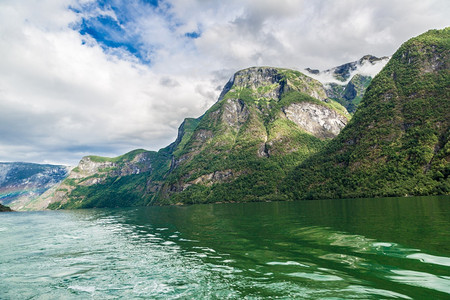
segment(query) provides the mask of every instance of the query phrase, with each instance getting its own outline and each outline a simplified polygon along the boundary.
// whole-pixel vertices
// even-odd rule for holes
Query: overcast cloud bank
[[[0,7],[0,161],[44,162],[75,165],[82,156],[90,154],[116,156],[136,148],[157,150],[175,140],[177,128],[185,117],[198,117],[216,101],[222,87],[236,70],[257,65],[263,65],[303,69],[307,67],[325,69],[358,59],[364,55],[389,56],[406,40],[429,29],[448,27],[449,1],[297,1],[287,0],[277,1],[235,0],[225,1],[177,0],[156,2],[146,1],[119,1],[57,0],[25,1],[3,0]]]

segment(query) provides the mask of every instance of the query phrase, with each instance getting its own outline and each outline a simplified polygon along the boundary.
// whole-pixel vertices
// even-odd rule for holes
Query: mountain
[[[65,208],[121,207],[138,205],[142,206],[147,204],[149,200],[157,189],[162,179],[162,175],[169,170],[170,160],[167,149],[163,149],[158,152],[138,149],[118,157],[112,158],[93,156],[89,156],[83,157],[78,166],[71,171],[69,175],[55,190],[48,194],[41,197],[41,201],[48,199],[50,209]]]
[[[175,142],[159,151],[136,150],[115,158],[86,156],[61,184],[40,197],[40,203],[50,203],[49,208],[117,207],[122,206],[303,199],[444,194],[450,194],[449,176],[450,171],[449,118],[449,28],[442,30],[433,30],[405,43],[373,79],[364,77],[387,60],[367,56],[357,62],[344,65],[328,72],[343,87],[341,96],[353,103],[362,99],[352,119],[344,107],[330,97],[330,89],[317,80],[293,70],[268,67],[255,67],[237,71],[225,86],[217,102],[199,118],[188,118],[181,124]],[[324,75],[319,71],[311,70],[317,76]]]
[[[370,55],[366,55],[357,61],[348,63],[323,71],[315,70],[307,68],[308,75],[318,80],[324,84],[328,97],[342,104],[350,113],[354,113],[364,95],[365,91],[369,85],[373,77],[386,65],[390,58],[386,57],[377,58],[377,57]]]
[[[43,193],[63,180],[68,175],[69,167],[57,165],[39,164],[16,162],[11,163],[0,163],[0,203],[8,205],[16,210],[25,209]]]
[[[157,196],[153,199],[152,204],[196,203],[227,201],[257,201],[267,199],[284,198],[278,188],[289,169],[303,161],[307,157],[321,149],[328,140],[336,136],[347,123],[350,116],[340,104],[327,98],[326,93],[321,83],[299,72],[286,69],[263,67],[254,67],[237,72],[226,85],[217,103],[204,114],[190,137],[186,141],[185,145],[178,147],[174,154],[171,170]]]
[[[450,194],[450,181],[448,177],[450,172],[449,116],[450,108],[450,27],[442,30],[432,30],[408,41],[402,45],[379,74],[375,77],[366,91],[363,99],[352,119],[343,131],[321,151],[309,158],[292,172],[285,185],[285,192],[294,199],[396,196],[415,195]]]
[[[111,207],[118,206],[216,202],[225,201],[258,201],[268,199],[285,199],[278,188],[288,171],[312,154],[317,152],[347,124],[350,115],[340,104],[327,98],[326,92],[321,83],[299,72],[286,69],[263,67],[254,67],[237,72],[225,86],[217,102],[202,116],[196,119],[188,118],[181,125],[175,142],[157,152],[137,150],[117,158],[107,158],[91,156],[83,158],[78,166],[50,197],[52,203],[49,208]]]

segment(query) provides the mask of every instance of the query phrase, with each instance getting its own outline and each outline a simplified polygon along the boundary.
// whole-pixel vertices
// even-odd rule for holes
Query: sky
[[[215,102],[222,88],[235,71],[252,66],[266,66],[283,67],[301,70],[307,67],[322,70],[360,59],[363,55],[391,56],[403,42],[430,29],[449,27],[450,1],[446,0],[343,0],[339,1],[327,0],[119,0],[0,0],[0,162],[17,161],[74,165],[85,155],[117,156],[138,148],[157,150],[175,141],[178,127],[185,117],[199,117]]]

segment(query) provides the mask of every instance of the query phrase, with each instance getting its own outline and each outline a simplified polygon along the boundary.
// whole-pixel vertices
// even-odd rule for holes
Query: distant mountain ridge
[[[386,56],[378,58],[372,55],[366,55],[356,61],[351,62],[335,67],[322,71],[315,69],[308,68],[304,69],[308,72],[308,75],[318,80],[324,84],[335,82],[342,82],[343,84],[347,83],[352,77],[358,74],[366,76],[375,77],[387,63],[391,57]]]
[[[0,203],[10,206],[14,209],[22,209],[27,207],[30,203],[32,201],[36,199],[46,191],[66,178],[70,170],[68,166],[29,163],[17,162],[10,163],[0,163]]]
[[[351,113],[355,112],[364,95],[365,91],[374,77],[375,77],[388,62],[390,58],[386,56],[380,58],[370,55],[365,55],[359,60],[341,65],[324,71],[314,70],[310,68],[305,69],[308,75],[320,81],[325,87],[328,97],[340,103]]]

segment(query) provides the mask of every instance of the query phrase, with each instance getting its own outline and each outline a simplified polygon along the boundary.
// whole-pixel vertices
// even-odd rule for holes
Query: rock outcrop
[[[10,212],[12,211],[10,207],[2,205],[1,203],[0,206],[0,212]]]
[[[335,111],[323,106],[314,103],[306,102],[294,103],[282,109],[288,119],[292,121],[309,133],[320,139],[333,138],[337,136],[347,123],[348,119]]]
[[[327,98],[326,91],[321,83],[301,73],[290,70],[268,67],[253,67],[236,72],[227,84],[219,99],[219,102],[228,92],[237,92],[244,89],[251,91],[251,96],[255,99],[280,99],[282,94],[292,90],[293,91],[298,91],[317,99],[324,100]]]

